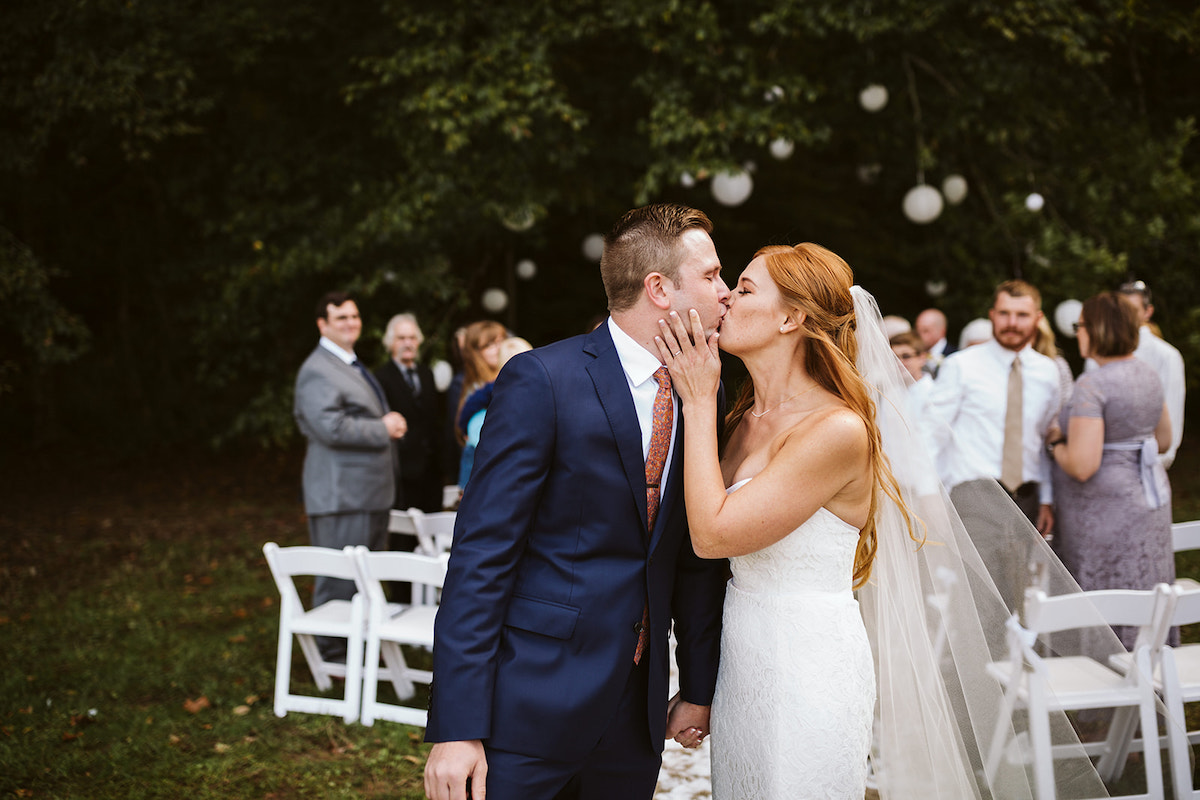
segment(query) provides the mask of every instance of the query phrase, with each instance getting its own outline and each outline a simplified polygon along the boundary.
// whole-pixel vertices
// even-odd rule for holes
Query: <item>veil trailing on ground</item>
[[[923,544],[912,541],[902,508],[880,492],[877,515],[878,548],[870,581],[859,590],[859,601],[875,655],[878,686],[875,767],[881,796],[886,799],[1030,798],[1034,795],[1032,769],[1006,763],[989,779],[983,768],[1002,713],[1002,687],[986,672],[986,664],[1007,658],[1006,621],[1011,613],[943,487],[917,427],[925,421],[911,419],[907,403],[910,378],[890,349],[877,305],[869,293],[857,286],[852,288],[857,322],[857,367],[873,394],[883,446]],[[1053,595],[1080,589],[1041,537],[997,484],[982,481],[956,488],[955,499],[961,508],[1007,526],[1024,573]],[[1107,797],[1107,791],[1064,714],[1050,722],[1055,746],[1066,745],[1071,757],[1055,759],[1057,798]],[[1089,640],[1089,650],[1120,651],[1120,641],[1109,631]],[[1000,727],[1007,743],[1023,731],[1009,723]]]

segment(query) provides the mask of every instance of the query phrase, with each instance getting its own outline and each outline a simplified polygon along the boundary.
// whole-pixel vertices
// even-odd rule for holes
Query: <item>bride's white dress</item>
[[[732,574],[725,598],[720,666],[711,715],[712,786],[715,800],[835,800],[864,797],[876,691],[871,649],[852,587],[853,562],[859,530],[823,507],[796,530],[762,551],[731,559]],[[747,481],[741,481],[728,489],[733,492]]]

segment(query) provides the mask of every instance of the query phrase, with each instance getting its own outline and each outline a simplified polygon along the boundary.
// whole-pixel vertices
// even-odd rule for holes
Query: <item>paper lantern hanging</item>
[[[942,186],[942,193],[949,204],[953,205],[957,205],[965,199],[968,193],[968,185],[966,180],[963,176],[956,174],[948,175],[943,181]]]
[[[785,160],[791,157],[794,151],[794,141],[783,137],[779,137],[771,141],[769,147],[769,151],[774,158],[778,160]]]
[[[747,200],[753,189],[753,181],[751,175],[744,170],[724,171],[716,174],[712,179],[711,188],[713,198],[723,205],[731,207],[739,206]]]
[[[859,95],[859,102],[862,108],[870,113],[874,113],[883,109],[888,104],[888,91],[884,86],[877,84],[871,84],[864,88]]]
[[[1082,303],[1075,299],[1068,299],[1058,304],[1055,309],[1054,314],[1055,325],[1062,334],[1072,338],[1077,336],[1073,324],[1079,320],[1082,307]]]
[[[535,277],[537,272],[537,268],[535,262],[530,259],[522,259],[515,264],[515,272],[517,277],[523,280],[529,280]]]
[[[948,288],[947,281],[939,279],[926,281],[925,288],[926,294],[932,298],[938,298],[944,295]]]
[[[929,224],[939,217],[943,209],[943,200],[941,194],[934,188],[925,184],[919,184],[908,191],[903,200],[903,212],[908,219],[917,224]]]
[[[508,295],[504,290],[496,287],[485,289],[481,298],[481,303],[484,309],[491,313],[500,313],[508,306]]]
[[[435,386],[438,392],[445,392],[449,387],[453,378],[453,369],[451,365],[444,360],[438,359],[431,366]]]
[[[695,179],[691,173],[687,171],[685,171],[680,174],[679,181],[680,185],[685,189],[689,189],[695,187]]]
[[[582,254],[589,260],[595,262],[599,262],[602,257],[604,249],[604,240],[602,235],[597,233],[593,233],[584,238],[582,245]]]
[[[1035,192],[1029,194],[1025,199],[1025,205],[1028,210],[1034,212],[1040,211],[1044,206],[1044,197],[1040,194]]]

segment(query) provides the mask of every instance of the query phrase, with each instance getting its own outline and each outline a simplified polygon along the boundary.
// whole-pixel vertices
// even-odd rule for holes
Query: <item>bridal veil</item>
[[[909,377],[889,347],[877,305],[869,293],[857,286],[853,287],[858,341],[857,367],[873,393],[884,449],[918,532],[924,532],[924,544],[912,540],[903,510],[880,491],[877,522],[878,548],[870,580],[857,593],[875,655],[878,684],[875,767],[883,800],[993,798],[1006,800],[1033,797],[1033,771],[1008,758],[990,779],[983,768],[1002,710],[1002,686],[986,672],[986,664],[1007,658],[1006,621],[1011,614],[940,481],[917,426],[927,421],[910,419],[907,397]],[[979,481],[956,489],[958,508],[1008,523],[1022,569],[1051,595],[1079,591],[1079,587],[1041,537],[997,484]],[[1063,713],[1050,721],[1055,746],[1064,746],[1069,757],[1055,759],[1057,798],[1107,797],[1106,789]],[[1020,714],[1002,729],[1006,744],[1026,738]],[[1110,631],[1098,633],[1104,650],[1119,652],[1120,642]],[[1096,652],[1097,639],[1089,638],[1089,652]]]

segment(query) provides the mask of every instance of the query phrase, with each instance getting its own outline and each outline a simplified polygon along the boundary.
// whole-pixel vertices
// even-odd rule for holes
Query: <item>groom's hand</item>
[[[425,767],[424,776],[425,793],[429,800],[484,800],[486,793],[485,783],[487,771],[487,763],[484,749],[480,740],[439,742],[432,747]],[[467,790],[468,778],[471,782],[470,794]]]
[[[665,738],[674,739],[682,746],[692,748],[699,747],[709,732],[710,707],[692,704],[681,699],[678,693],[668,703],[668,715]]]

